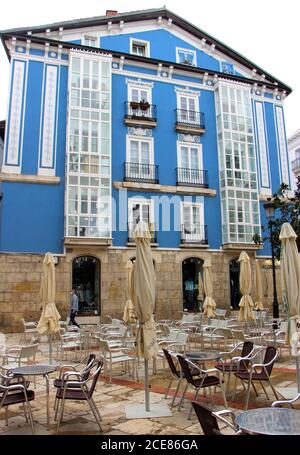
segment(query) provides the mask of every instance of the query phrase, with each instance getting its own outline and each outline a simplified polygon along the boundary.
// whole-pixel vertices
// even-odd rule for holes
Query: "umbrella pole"
[[[149,384],[148,367],[148,360],[146,359],[144,359],[145,375],[145,398],[146,412],[148,412],[150,411],[150,407],[149,390]]]
[[[52,336],[53,335],[49,334],[49,363],[51,366],[52,362]]]

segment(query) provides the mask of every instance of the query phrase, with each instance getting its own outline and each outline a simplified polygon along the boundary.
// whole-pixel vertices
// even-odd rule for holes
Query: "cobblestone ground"
[[[120,365],[114,366],[112,383],[109,383],[109,378],[100,377],[94,393],[94,399],[102,417],[102,433],[96,423],[93,415],[90,411],[87,403],[68,401],[66,403],[63,422],[60,427],[59,434],[87,435],[92,434],[115,435],[145,435],[149,434],[162,435],[201,435],[202,431],[193,411],[190,421],[188,415],[190,408],[189,400],[185,401],[184,405],[179,412],[176,399],[175,406],[171,407],[172,417],[167,417],[140,419],[126,419],[125,406],[132,404],[145,404],[144,389],[144,368],[142,360],[138,368],[139,374],[139,381],[134,380],[127,374],[122,373]],[[53,379],[57,376],[57,372],[50,375],[50,408],[51,428],[47,431],[46,410],[46,396],[45,381],[42,377],[37,378],[35,390],[33,381],[29,387],[35,391],[35,399],[32,404],[36,435],[58,434],[53,409],[55,394]],[[272,373],[272,379],[276,389],[283,395],[289,390],[296,387],[296,376],[295,361],[289,359],[288,352],[282,350],[282,356],[276,363]],[[0,435],[18,435],[31,434],[30,424],[25,421],[22,406],[14,405],[9,407],[8,416],[8,426],[5,425],[5,413],[3,408],[0,412]],[[170,378],[168,371],[163,369],[162,361],[158,361],[157,374],[153,374],[151,363],[150,368],[150,404],[159,403],[170,404],[175,389],[171,389],[168,399],[163,398]],[[228,407],[237,415],[244,410],[246,394],[239,382],[234,400],[230,400],[230,389],[227,397]],[[275,398],[269,386],[267,388],[269,400],[258,385],[258,398],[251,392],[249,408],[263,407],[270,406]],[[40,350],[36,359],[37,363],[48,363],[48,345],[44,340],[40,345]],[[217,390],[213,395],[216,410],[225,409],[221,393]],[[6,343],[7,347],[18,343],[20,338],[19,334],[6,335]],[[231,430],[220,424],[220,428],[224,434],[233,434]],[[201,395],[199,399],[211,404],[209,393],[207,397]],[[61,362],[70,364],[73,360],[71,353],[68,359]],[[188,400],[193,398],[192,389],[187,395]],[[214,363],[207,362],[207,367],[213,367]],[[190,350],[199,350],[199,347],[192,346]]]

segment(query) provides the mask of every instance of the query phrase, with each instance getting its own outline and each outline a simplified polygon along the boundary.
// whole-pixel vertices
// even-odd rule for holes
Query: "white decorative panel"
[[[46,66],[44,100],[43,118],[42,129],[42,135],[41,152],[39,173],[54,175],[55,157],[55,129],[56,107],[57,90],[58,70],[58,66]]]
[[[13,166],[20,168],[20,153],[19,149],[22,118],[22,113],[23,91],[25,72],[25,62],[15,61],[14,64],[14,69],[11,96],[11,104],[9,120],[9,129],[7,143],[7,147],[5,163],[5,171],[9,171],[9,167],[11,166],[11,172],[17,172],[17,169],[13,168]]]
[[[264,118],[263,107],[262,103],[256,101],[255,106],[256,104],[257,127],[257,132],[259,151],[260,158],[261,176],[261,186],[266,187],[264,188],[269,188],[270,184],[269,181],[268,166],[267,147],[265,135],[265,129]]]
[[[289,177],[288,166],[287,155],[286,142],[284,125],[283,112],[281,107],[276,106],[275,109],[277,122],[278,144],[280,157],[281,167],[281,174],[282,182],[288,184],[289,184]]]

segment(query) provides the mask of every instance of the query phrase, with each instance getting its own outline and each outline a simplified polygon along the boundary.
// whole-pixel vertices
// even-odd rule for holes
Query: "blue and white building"
[[[15,270],[1,269],[6,286],[2,291],[6,301],[23,303],[22,310],[16,309],[19,315],[32,315],[39,310],[37,286],[29,284],[38,281],[43,255],[50,250],[58,259],[58,305],[62,311],[67,308],[70,288],[77,287],[81,314],[121,315],[124,303],[125,263],[135,255],[132,233],[138,220],[147,221],[152,235],[152,247],[157,275],[157,317],[176,317],[183,308],[195,309],[197,302],[197,284],[204,260],[210,256],[214,273],[215,301],[222,307],[236,306],[238,297],[238,255],[245,249],[251,257],[264,259],[271,253],[267,244],[262,250],[251,240],[265,222],[263,203],[283,182],[290,183],[284,115],[284,100],[291,91],[289,87],[220,41],[165,8],[120,14],[110,10],[103,16],[38,26],[2,31],[1,38],[11,65],[10,89],[0,181],[3,197],[0,203],[0,256],[15,266]],[[37,263],[32,275],[19,276],[22,291],[12,291],[13,275],[25,273],[20,264],[28,261]],[[28,309],[22,293],[30,293],[34,305]]]

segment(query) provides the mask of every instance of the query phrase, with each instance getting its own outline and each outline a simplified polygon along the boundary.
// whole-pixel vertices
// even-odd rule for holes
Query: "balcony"
[[[298,177],[300,174],[300,158],[297,158],[295,159],[291,162],[292,170],[296,177]]]
[[[188,110],[176,109],[175,111],[176,117],[175,130],[179,132],[186,133],[199,134],[203,134],[205,131],[205,118],[204,113],[195,111]]]
[[[152,105],[147,102],[141,103],[143,102],[136,102],[133,101],[129,102],[125,102],[125,116],[124,120],[126,125],[131,126],[149,127],[151,128],[156,126],[157,122],[156,105]]]
[[[148,223],[148,226],[151,238],[150,241],[150,243],[157,243],[156,227],[155,223]],[[134,230],[137,224],[137,222],[135,223],[132,222],[128,223],[128,243],[132,243],[135,242],[133,236]]]
[[[208,182],[208,174],[206,170],[193,169],[185,168],[176,168],[177,178],[177,185],[184,186],[193,186],[203,188],[207,188],[209,187]]]
[[[146,164],[126,162],[124,164],[124,181],[129,182],[153,183],[159,183],[159,165]]]
[[[181,244],[191,244],[206,245],[208,244],[207,235],[207,227],[206,225],[194,224],[188,224],[186,223],[181,226]]]

